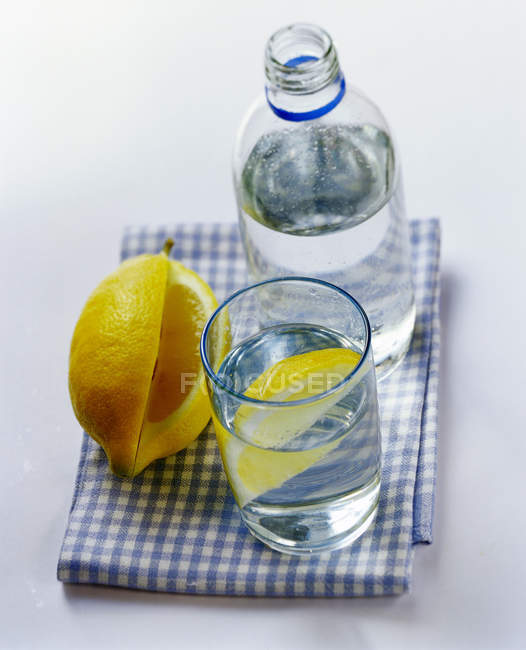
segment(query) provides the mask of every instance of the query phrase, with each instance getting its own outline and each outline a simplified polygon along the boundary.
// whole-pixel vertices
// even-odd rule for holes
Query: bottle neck
[[[322,29],[313,25],[295,24],[278,31],[269,39],[265,54],[265,71],[267,79],[266,94],[269,106],[278,117],[292,121],[300,121],[316,119],[329,112],[341,101],[345,92],[345,81],[339,66],[336,50],[329,35]]]

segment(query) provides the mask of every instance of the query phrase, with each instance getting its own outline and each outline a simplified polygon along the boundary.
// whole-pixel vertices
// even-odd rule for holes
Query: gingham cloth
[[[74,496],[58,565],[58,579],[72,583],[92,583],[158,591],[199,594],[315,597],[384,595],[402,593],[410,588],[415,543],[431,543],[436,466],[439,341],[439,222],[435,219],[411,222],[411,233],[417,308],[416,329],[410,350],[403,364],[379,386],[383,452],[382,486],[376,522],[360,539],[342,550],[311,557],[288,556],[269,549],[249,534],[238,513],[225,476],[211,424],[187,450],[154,463],[133,480],[122,480],[110,474],[103,450],[84,433]],[[172,255],[202,275],[211,285],[219,301],[246,283],[244,260],[237,224],[185,224],[161,229],[133,228],[126,230],[122,245],[122,259],[144,252],[157,253],[168,235],[176,241]]]

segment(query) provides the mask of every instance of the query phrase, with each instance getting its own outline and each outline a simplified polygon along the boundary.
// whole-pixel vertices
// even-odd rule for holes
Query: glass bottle
[[[378,376],[384,376],[400,362],[408,349],[414,325],[415,313],[408,230],[404,207],[400,163],[390,130],[380,110],[358,90],[346,84],[332,39],[325,31],[314,25],[294,24],[278,31],[268,40],[265,53],[266,89],[249,110],[240,127],[234,147],[233,170],[241,233],[251,281],[294,275],[319,278],[344,288],[364,306],[372,327],[373,352]]]

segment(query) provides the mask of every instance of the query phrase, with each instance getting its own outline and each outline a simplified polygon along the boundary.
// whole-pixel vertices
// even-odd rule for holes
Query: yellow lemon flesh
[[[104,448],[113,473],[132,478],[154,460],[173,454],[190,444],[204,428],[210,416],[199,352],[199,341],[204,324],[218,304],[209,286],[194,272],[168,257],[173,242],[169,239],[159,255],[142,255],[125,261],[116,271],[105,278],[89,298],[76,325],[70,349],[69,384],[71,400],[76,417],[87,433]]]
[[[268,491],[279,487],[287,480],[299,474],[323,458],[341,442],[340,438],[320,446],[300,451],[278,451],[272,448],[286,445],[306,431],[325,413],[344,396],[345,387],[317,401],[313,404],[291,404],[289,408],[247,404],[240,405],[233,422],[234,435],[225,429],[214,414],[213,420],[224,466],[238,504],[241,507]],[[289,357],[275,364],[264,372],[244,391],[246,396],[262,401],[291,402],[322,394],[342,381],[357,365],[361,357],[355,351],[345,348],[327,348]]]

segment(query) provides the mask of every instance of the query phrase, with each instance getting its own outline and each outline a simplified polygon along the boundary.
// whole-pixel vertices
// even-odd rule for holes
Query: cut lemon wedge
[[[121,476],[134,477],[154,460],[173,454],[189,445],[203,429],[209,420],[210,412],[199,351],[200,336],[206,321],[218,304],[208,284],[194,272],[168,256],[174,241],[168,240],[159,255],[142,255],[129,259],[102,281],[89,298],[77,323],[70,348],[69,385],[72,404],[78,420],[88,434],[104,448],[113,472]],[[214,344],[223,349],[226,334],[220,333]]]
[[[314,448],[296,451],[278,451],[275,447],[301,446],[301,436],[321,417],[344,396],[345,387],[311,403],[292,404],[288,407],[276,405],[243,403],[239,408],[233,420],[234,435],[225,429],[214,414],[215,430],[225,469],[238,504],[241,507],[265,492],[279,487],[287,480],[301,473],[324,457],[339,444],[340,438]],[[325,393],[338,384],[355,368],[361,357],[355,351],[345,348],[327,348],[289,357],[278,362],[261,374],[245,391],[245,396],[265,402],[294,402]]]

